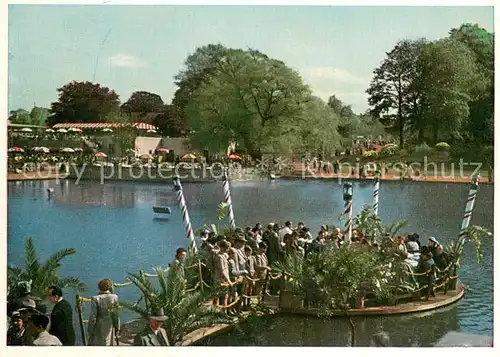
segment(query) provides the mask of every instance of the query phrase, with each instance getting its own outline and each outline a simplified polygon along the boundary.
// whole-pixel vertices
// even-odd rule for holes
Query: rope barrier
[[[113,286],[116,287],[123,287],[128,286],[132,284],[132,281],[127,281],[129,282],[121,283],[113,283]]]
[[[233,282],[226,283],[222,283],[219,285],[224,286],[226,287],[229,286],[231,287],[240,283],[243,282],[243,278],[239,278],[239,279]]]
[[[143,273],[144,276],[149,277],[158,277],[158,274],[155,274]]]
[[[271,280],[281,279],[282,275],[281,277],[281,274],[273,275],[270,273],[269,272],[269,276]]]
[[[241,298],[239,297],[237,297],[233,302],[228,305],[219,306],[223,308],[224,309],[228,309],[235,305],[239,302]]]

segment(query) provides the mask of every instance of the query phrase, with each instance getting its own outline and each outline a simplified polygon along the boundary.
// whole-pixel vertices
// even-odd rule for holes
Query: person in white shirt
[[[286,234],[292,234],[293,232],[292,227],[292,223],[291,221],[287,221],[282,229],[280,229],[278,234],[280,239],[281,243],[284,243],[284,238]]]
[[[46,331],[47,327],[49,323],[49,318],[46,316],[41,314],[31,315],[31,319],[30,332],[34,338],[33,345],[36,346],[64,346],[61,342],[57,337],[50,334]]]

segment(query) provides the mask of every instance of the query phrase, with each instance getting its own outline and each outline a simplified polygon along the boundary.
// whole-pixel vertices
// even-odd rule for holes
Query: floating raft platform
[[[441,292],[437,292],[435,297],[430,297],[429,300],[413,301],[390,306],[382,306],[359,308],[351,308],[348,311],[351,316],[372,316],[391,315],[415,313],[433,310],[450,305],[458,301],[464,296],[465,290],[464,285],[458,280],[456,290],[451,290],[444,294]],[[281,305],[280,312],[284,312],[305,315],[314,315],[316,316],[320,314],[320,310],[315,308],[285,308]],[[333,312],[332,316],[345,316],[344,312],[340,310]]]

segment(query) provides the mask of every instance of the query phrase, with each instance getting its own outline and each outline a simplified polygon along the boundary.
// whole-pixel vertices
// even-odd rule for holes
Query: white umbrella
[[[57,132],[62,133],[67,133],[67,130],[62,128],[60,129],[58,129]]]
[[[49,129],[44,130],[47,132],[55,132],[55,130],[49,128]]]
[[[113,130],[108,128],[106,128],[101,131],[103,132],[113,132]]]
[[[150,129],[146,131],[148,132],[146,133],[156,133],[156,130]]]
[[[32,132],[32,129],[30,128],[24,128],[20,131],[25,132]]]
[[[68,153],[73,153],[76,151],[73,149],[68,147],[66,148],[61,149],[61,152]]]
[[[46,147],[35,147],[31,150],[38,152],[49,153],[50,151],[50,149]]]

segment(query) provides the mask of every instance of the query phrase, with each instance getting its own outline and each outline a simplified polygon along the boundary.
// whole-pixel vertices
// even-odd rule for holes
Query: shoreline
[[[370,177],[360,178],[362,177],[338,174],[319,174],[317,175],[287,175],[277,176],[276,180],[271,180],[267,178],[252,177],[250,178],[232,178],[231,180],[237,182],[266,181],[294,180],[323,181],[333,181],[335,180],[344,181],[348,180],[358,182],[372,182],[374,178]],[[407,183],[411,182],[420,183],[471,183],[471,177],[429,176],[421,176],[410,179],[401,179],[401,177],[393,174],[386,174],[380,178],[380,182],[389,181],[398,181]],[[24,181],[57,180],[66,179],[77,181],[78,177],[62,173],[44,173],[40,172],[35,175],[31,173],[24,174],[8,172],[7,177],[7,182]],[[172,177],[164,178],[126,178],[110,177],[104,181],[117,182],[127,182],[158,183],[171,182]],[[216,182],[220,180],[214,178],[186,178],[181,182],[190,183],[199,183]],[[81,177],[80,180],[89,181],[100,181],[100,177]],[[484,184],[494,185],[494,183],[484,180],[479,183]]]

